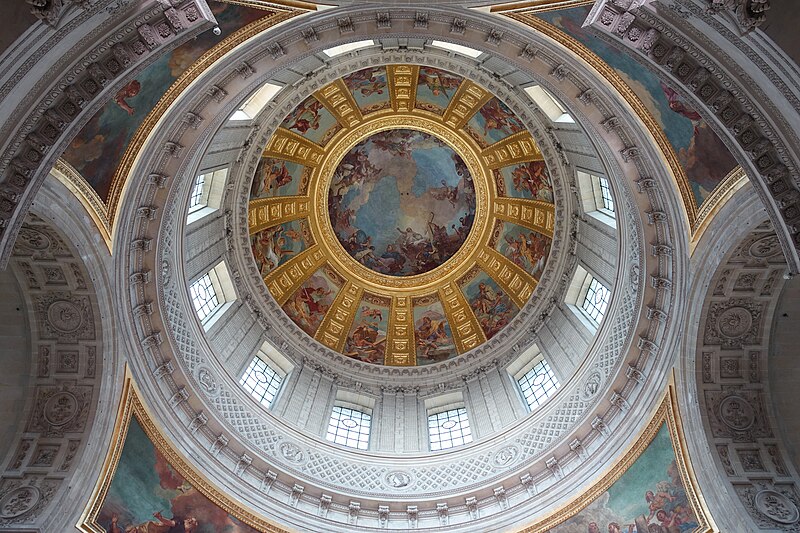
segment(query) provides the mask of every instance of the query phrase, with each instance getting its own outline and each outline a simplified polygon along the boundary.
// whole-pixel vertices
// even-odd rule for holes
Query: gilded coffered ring
[[[327,84],[293,109],[268,141],[252,183],[248,219],[253,255],[268,290],[285,312],[301,329],[331,349],[366,363],[406,366],[442,361],[475,348],[498,333],[520,311],[537,287],[552,245],[555,215],[551,178],[537,143],[514,112],[488,90],[464,77],[432,66],[389,65],[364,68]]]

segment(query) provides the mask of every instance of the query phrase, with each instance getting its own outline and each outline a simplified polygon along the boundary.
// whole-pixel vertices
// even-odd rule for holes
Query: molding
[[[0,265],[5,265],[11,253],[14,239],[36,192],[67,144],[105,101],[137,72],[157,59],[161,53],[189,39],[210,26],[214,20],[204,0],[182,0],[175,5],[152,2],[140,6],[114,27],[103,24],[89,23],[88,18],[104,7],[100,1],[84,12],[87,19],[75,18],[76,26],[68,25],[55,33],[63,40],[70,31],[84,28],[77,20],[103,29],[97,34],[84,36],[84,43],[55,48],[53,42],[39,41],[32,48],[41,56],[53,50],[64,50],[61,55],[43,64],[40,69],[23,71],[26,65],[22,65],[16,76],[2,87],[2,91],[11,91],[15,88],[20,95],[6,105],[15,109],[5,117],[2,127],[6,141],[0,161],[0,171],[4,178],[0,186],[4,199],[0,206]],[[31,82],[32,72],[40,73],[45,70],[53,74],[39,78],[35,88],[26,88]],[[93,57],[94,61],[81,60],[76,63],[73,54],[79,52],[84,57]]]
[[[662,129],[636,94],[619,75],[615,70],[587,47],[561,30],[539,18],[529,13],[509,13],[504,15],[536,30],[559,42],[578,57],[589,64],[627,103],[647,128],[666,160],[682,198],[686,217],[690,224],[696,217],[696,205],[693,194],[684,170]],[[590,101],[592,96],[586,96]],[[616,130],[620,128],[610,128]]]
[[[797,174],[800,163],[796,131],[787,120],[786,114],[798,109],[796,97],[746,40],[721,27],[712,15],[692,2],[665,2],[664,8],[656,12],[646,7],[613,3],[605,0],[595,5],[587,22],[602,36],[669,81],[702,115],[728,145],[734,155],[748,171],[771,216],[792,272],[800,270],[800,182]],[[763,90],[764,80],[754,80],[748,72],[754,72],[769,82],[769,88],[780,93],[784,99],[782,108],[776,107],[774,99]],[[718,31],[699,34],[689,20],[702,21]],[[792,120],[798,119],[796,111]]]
[[[719,531],[712,518],[698,485],[692,464],[687,451],[684,431],[677,399],[674,373],[670,378],[662,399],[657,408],[649,417],[649,421],[633,443],[613,465],[606,468],[606,472],[589,488],[569,503],[542,520],[516,530],[520,533],[545,533],[577,514],[592,503],[612,486],[646,450],[662,426],[666,424],[674,451],[681,479],[686,489],[688,499],[699,521],[699,527],[692,533],[710,533]]]
[[[76,169],[63,159],[59,158],[50,173],[55,177],[73,193],[84,207],[96,225],[108,249],[111,254],[111,229],[108,217],[107,209],[105,204],[96,192],[80,174]]]
[[[206,52],[187,69],[181,75],[170,87],[139,126],[129,142],[112,180],[108,200],[108,211],[112,228],[116,227],[114,223],[127,180],[135,160],[152,131],[165,115],[167,110],[190,85],[203,74],[203,72],[225,55],[252,37],[305,12],[290,8],[290,11],[277,11],[243,27]]]
[[[727,201],[731,199],[738,190],[750,183],[746,173],[742,167],[737,166],[716,186],[712,192],[703,203],[693,224],[690,243],[690,249],[693,252],[702,236],[713,218]]]
[[[290,530],[284,529],[266,518],[253,513],[215,486],[172,446],[163,427],[159,424],[142,401],[139,391],[132,377],[130,369],[126,367],[116,421],[106,457],[101,472],[87,504],[76,526],[79,531],[90,533],[106,533],[105,529],[98,524],[96,520],[114,477],[124,447],[131,418],[135,417],[154,446],[175,470],[205,497],[225,511],[248,525],[260,531],[273,533],[290,533]]]

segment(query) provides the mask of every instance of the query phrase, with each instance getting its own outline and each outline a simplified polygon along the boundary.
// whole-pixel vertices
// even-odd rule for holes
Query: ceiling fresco
[[[210,6],[223,35],[218,36],[209,31],[203,33],[166,54],[140,72],[135,78],[104,105],[87,123],[66,149],[62,157],[79,172],[104,201],[108,203],[113,179],[118,171],[117,167],[136,131],[173,83],[203,54],[238,29],[272,12],[219,2]]]
[[[254,259],[268,289],[287,315],[307,334],[339,353],[368,363],[403,366],[428,364],[452,358],[489,340],[512,320],[534,292],[549,256],[555,220],[551,178],[536,142],[507,104],[476,83],[440,69],[414,65],[388,65],[356,71],[320,89],[289,112],[265,148],[251,186],[248,223]]]
[[[644,104],[661,127],[674,150],[689,182],[696,206],[700,207],[713,191],[737,166],[737,162],[725,144],[695,109],[674,90],[653,73],[643,67],[638,61],[587,31],[583,24],[591,7],[576,7],[576,8],[540,13],[536,15],[583,43],[617,72]]]
[[[461,157],[441,140],[424,132],[405,129],[394,129],[377,133],[360,142],[348,152],[337,167],[329,189],[328,204],[330,221],[339,241],[352,257],[374,271],[395,276],[411,276],[429,271],[443,264],[462,246],[472,226],[475,213],[475,193],[471,175]]]

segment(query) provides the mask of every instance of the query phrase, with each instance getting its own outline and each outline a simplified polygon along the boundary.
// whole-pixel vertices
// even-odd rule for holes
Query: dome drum
[[[224,214],[207,228],[227,228],[228,236],[214,245],[214,253],[221,251],[226,262],[237,297],[228,322],[260,332],[255,335],[242,328],[242,341],[255,348],[265,339],[295,365],[290,384],[314,383],[318,395],[324,386],[329,394],[316,396],[313,402],[331,402],[337,389],[375,398],[376,407],[388,412],[387,398],[392,395],[403,400],[395,405],[406,412],[405,416],[424,416],[424,410],[402,408],[406,405],[421,405],[425,398],[464,387],[467,394],[472,382],[478,383],[495,371],[499,377],[505,366],[533,342],[553,333],[546,325],[562,312],[561,306],[551,306],[552,298],[561,299],[569,284],[569,279],[575,267],[574,254],[578,248],[580,217],[572,217],[575,199],[570,197],[563,177],[564,165],[555,144],[558,138],[540,134],[546,130],[530,114],[518,113],[526,130],[537,133],[533,144],[550,169],[555,207],[551,208],[552,226],[540,228],[551,233],[553,240],[547,264],[537,278],[509,259],[509,255],[495,248],[516,238],[505,240],[509,211],[501,215],[496,208],[502,198],[515,188],[514,175],[504,176],[500,165],[486,158],[491,145],[483,147],[471,136],[450,137],[448,133],[437,133],[433,127],[415,125],[408,122],[380,126],[377,133],[403,130],[433,135],[462,158],[475,183],[476,218],[461,247],[429,271],[407,276],[393,276],[379,270],[391,268],[384,263],[372,270],[346,249],[350,236],[340,240],[335,231],[328,202],[332,184],[345,185],[347,180],[342,171],[334,178],[342,160],[362,142],[375,140],[367,130],[342,143],[336,139],[345,137],[345,125],[329,136],[319,136],[316,149],[309,140],[292,129],[281,126],[293,109],[302,104],[306,107],[304,97],[283,101],[278,97],[267,122],[260,122],[249,146],[239,158],[243,164],[235,165],[227,178],[233,185],[233,194],[225,193]],[[353,452],[325,443],[313,435],[322,415],[310,404],[298,411],[299,419],[283,419],[288,408],[277,415],[260,409],[226,374],[239,371],[226,366],[232,364],[241,365],[244,361],[226,363],[218,354],[234,340],[218,333],[213,325],[207,332],[195,322],[186,291],[187,280],[180,276],[164,275],[171,270],[156,265],[182,264],[188,254],[184,242],[201,240],[203,233],[184,232],[186,215],[176,198],[187,198],[190,186],[188,179],[169,181],[164,189],[145,184],[132,185],[128,193],[142,203],[165,208],[157,210],[156,219],[162,229],[156,246],[134,246],[130,265],[147,265],[155,271],[160,288],[157,292],[153,284],[140,285],[133,293],[137,299],[150,298],[158,301],[158,309],[136,333],[144,342],[142,360],[161,369],[165,360],[172,360],[171,373],[157,373],[168,378],[156,379],[144,377],[152,372],[138,367],[133,372],[149,384],[144,387],[162,397],[158,410],[163,416],[183,421],[179,425],[188,425],[198,411],[210,412],[209,429],[186,436],[194,447],[214,450],[219,434],[225,435],[225,443],[218,455],[226,465],[242,452],[254,458],[250,472],[263,472],[278,469],[280,479],[290,487],[293,482],[310,487],[319,482],[319,491],[336,493],[336,499],[359,498],[364,506],[371,505],[372,498],[394,501],[418,500],[423,507],[432,505],[432,498],[449,501],[455,509],[456,502],[489,483],[517,487],[521,473],[528,472],[539,490],[554,489],[547,501],[565,494],[560,478],[554,478],[545,464],[541,449],[532,441],[531,424],[541,424],[543,432],[551,431],[553,436],[546,439],[552,450],[570,450],[568,445],[579,431],[584,431],[584,446],[590,456],[607,457],[609,448],[600,449],[600,443],[621,438],[610,430],[631,423],[631,414],[646,411],[652,404],[651,386],[644,390],[637,380],[626,379],[623,360],[638,370],[633,376],[647,380],[648,370],[662,363],[645,350],[640,359],[628,354],[628,346],[636,346],[632,332],[648,337],[646,330],[636,324],[643,315],[642,302],[657,299],[659,307],[668,313],[671,293],[650,283],[650,276],[658,277],[661,268],[655,259],[640,253],[643,239],[655,238],[656,227],[636,219],[629,207],[634,202],[654,202],[653,211],[661,208],[659,196],[635,194],[633,184],[621,181],[614,186],[625,222],[618,235],[628,252],[620,257],[614,273],[612,307],[590,349],[593,356],[577,366],[574,375],[567,376],[559,393],[538,412],[528,417],[520,412],[502,426],[496,426],[488,419],[479,423],[479,441],[460,450],[431,454],[413,446],[385,451]],[[279,279],[282,266],[278,257],[278,266],[263,275],[252,255],[253,235],[277,225],[295,224],[301,218],[307,219],[308,223],[282,229],[284,233],[296,231],[295,235],[310,234],[312,246],[296,252],[295,265],[306,264],[306,273],[318,272],[324,262],[338,267],[328,275],[329,281],[341,287],[334,300],[344,293],[346,285],[356,279],[361,283],[361,298],[351,297],[359,312],[366,307],[369,318],[378,320],[378,313],[397,305],[397,294],[407,294],[412,311],[409,315],[408,330],[413,330],[411,320],[415,306],[431,306],[425,296],[442,293],[439,286],[431,293],[427,284],[403,290],[402,283],[415,283],[455,262],[459,253],[471,253],[483,272],[465,282],[480,286],[479,276],[483,275],[497,283],[504,280],[500,274],[490,275],[486,271],[495,260],[511,271],[539,281],[539,286],[510,300],[511,304],[520,310],[503,333],[496,335],[482,346],[470,350],[466,345],[456,351],[464,353],[443,361],[412,367],[373,364],[335,353],[319,342],[318,329],[314,333],[316,341],[279,306],[300,289],[306,274],[288,278],[281,297],[276,298],[269,281]],[[192,176],[192,169],[200,167],[205,147],[214,143],[213,131],[227,126],[216,118],[198,130],[157,132],[151,143],[176,142],[188,148],[182,156],[165,160],[152,153],[138,161],[137,173],[156,173],[171,176]],[[275,141],[280,136],[310,150],[302,160],[305,164],[317,157],[317,167],[328,168],[327,174],[293,170],[290,163],[300,164],[281,151],[290,180],[275,189],[288,185],[299,187],[291,195],[258,197],[261,186],[251,187],[252,177],[269,175],[272,167],[265,171],[264,156],[277,160],[278,151],[290,143]],[[327,480],[313,480],[312,465],[332,460],[340,461],[342,465],[360,465],[356,469],[372,468],[375,480],[384,480],[389,465],[399,465],[415,481],[399,490],[389,481],[367,493],[354,491],[338,473]],[[301,213],[300,206],[305,205],[307,215],[294,218],[259,220],[254,208],[255,202],[285,206],[290,202],[295,213]],[[338,78],[331,78],[326,72],[298,87],[298,91],[321,96],[325,87],[336,85],[335,80],[359,70],[339,66],[333,60],[331,68],[340,73]],[[509,108],[516,110],[520,101],[518,94],[499,87],[487,77],[479,73],[474,76],[474,83],[490,87]],[[572,473],[572,480],[588,480],[591,476],[590,468],[568,452],[558,459],[564,470]],[[602,160],[613,167],[635,168],[632,162],[623,160],[617,150],[599,147]],[[240,418],[235,420],[227,414],[231,408],[247,413],[246,420],[261,427],[264,437],[248,436]],[[550,421],[553,416],[582,397],[569,416],[569,429],[554,430]],[[213,479],[222,487],[242,486],[247,492],[252,490],[253,479],[249,473],[243,479],[236,476]],[[155,224],[130,217],[120,219],[120,228],[141,229],[126,234],[140,236]],[[198,91],[183,98],[169,114],[180,113],[182,109],[198,109],[204,99]],[[412,65],[421,68],[428,66],[414,62],[415,53],[397,53],[390,63],[376,62],[374,66]],[[434,186],[423,193],[451,207],[449,196],[455,185],[447,182],[438,192]],[[472,481],[461,475],[474,460],[489,465],[480,479]],[[433,477],[434,464],[452,464],[454,474],[449,482]],[[585,116],[577,107],[574,114],[594,134],[603,130],[595,116]],[[466,300],[459,284],[474,274],[469,269],[458,271],[449,285]],[[583,393],[591,376],[599,369],[603,384],[587,396]],[[460,75],[463,69],[455,59],[448,70],[442,57],[435,57],[436,67]],[[604,392],[613,389],[627,402],[617,400],[607,413]],[[615,101],[602,96],[597,103],[617,110],[622,117],[623,111]],[[380,123],[381,108],[371,112],[378,118],[370,119],[363,111],[361,124]],[[613,146],[629,141],[616,139],[609,132],[597,136]],[[643,149],[636,164],[650,164],[655,155]],[[281,168],[270,179],[270,187],[288,179]],[[476,230],[481,202],[486,202],[487,217]],[[522,507],[530,508],[549,504],[541,499],[538,504],[529,499]],[[257,59],[246,58],[257,73],[262,67]],[[336,338],[337,350],[344,350],[348,339]],[[518,452],[503,449],[503,442],[514,442]],[[330,149],[338,154],[326,163],[324,152]],[[176,395],[182,387],[191,392],[185,400]],[[654,170],[650,175],[659,180],[668,178],[664,174]],[[658,326],[653,332],[655,344],[664,329]],[[304,205],[296,201],[302,192],[310,199]],[[407,425],[406,432],[419,431],[422,425]],[[206,75],[210,83],[218,74],[212,68]],[[660,232],[672,222],[664,220],[657,223]],[[201,455],[198,462],[216,461],[212,456]],[[486,507],[487,517],[503,510]],[[203,268],[192,266],[197,259],[187,262],[193,271],[200,272]],[[422,109],[418,116],[430,118],[431,111]],[[236,107],[235,99],[224,104],[228,110]],[[422,459],[431,466],[411,467]],[[420,231],[412,229],[409,245]],[[528,198],[529,205],[547,201]],[[343,189],[333,191],[334,196],[346,195]],[[474,329],[488,337],[481,324]],[[473,234],[477,246],[468,250]],[[456,229],[451,221],[450,235],[457,235]],[[519,185],[524,182],[521,170],[517,175]],[[481,303],[471,308],[473,313],[481,310]],[[523,205],[509,200],[506,207]],[[404,436],[401,441],[409,444],[414,440]],[[371,290],[374,294],[367,300],[363,295]],[[324,245],[322,241],[323,230],[328,231]],[[368,157],[369,164],[379,168],[375,161]],[[116,238],[128,240],[123,231]],[[638,125],[631,134],[641,135]],[[389,288],[381,289],[378,280]],[[311,188],[318,179],[316,192]],[[388,245],[381,251],[381,256],[387,252]],[[280,246],[288,248],[288,239]],[[319,327],[327,325],[323,317]],[[287,44],[287,55],[293,54]],[[315,248],[326,253],[314,253]],[[532,293],[533,300],[525,304]],[[502,286],[497,292],[506,292]]]

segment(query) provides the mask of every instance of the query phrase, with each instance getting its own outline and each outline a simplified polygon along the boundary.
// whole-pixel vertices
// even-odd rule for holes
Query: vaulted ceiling
[[[3,356],[0,497],[0,530],[124,531],[126,527],[196,527],[195,531],[431,529],[453,531],[625,531],[628,526],[651,531],[793,531],[800,522],[794,404],[796,284],[800,243],[800,126],[797,39],[786,27],[792,11],[782,2],[713,2],[705,0],[525,2],[493,5],[276,2],[42,0],[12,22],[0,68],[0,238]]]

